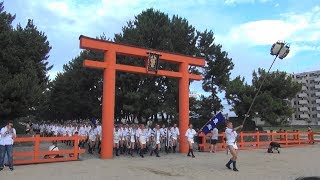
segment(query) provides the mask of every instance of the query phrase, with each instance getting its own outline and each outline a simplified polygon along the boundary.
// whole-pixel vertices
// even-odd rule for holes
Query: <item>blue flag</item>
[[[212,130],[213,129],[218,125],[224,122],[225,120],[225,118],[221,112],[220,112],[217,114],[212,118],[210,120],[202,129],[202,132],[205,134],[207,134],[211,132]]]

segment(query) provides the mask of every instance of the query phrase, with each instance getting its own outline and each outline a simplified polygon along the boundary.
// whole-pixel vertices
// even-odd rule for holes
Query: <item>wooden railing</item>
[[[320,142],[320,132],[312,132],[312,133],[311,137],[313,142]],[[317,138],[315,138],[316,135]]]
[[[85,150],[78,147],[79,143],[80,140],[84,140],[86,137],[75,135],[71,137],[42,137],[41,138],[39,134],[37,134],[33,137],[21,137],[15,138],[15,144],[32,142],[34,144],[33,147],[33,151],[27,151],[29,152],[22,151],[20,152],[14,151],[13,155],[14,159],[14,165],[28,164],[45,163],[52,162],[56,162],[71,161],[78,160],[78,155],[85,152]],[[65,141],[66,140],[74,141],[74,145],[72,149],[68,150],[50,151],[41,151],[40,148],[40,143],[43,142],[61,141]],[[58,158],[49,158],[45,159],[44,156],[47,155],[58,155],[65,155],[64,157]],[[17,160],[18,157],[24,157],[24,158]]]
[[[306,132],[301,132],[297,131],[289,132],[284,131],[282,132],[260,132],[240,132],[238,135],[238,140],[237,144],[239,149],[258,149],[267,148],[271,141],[277,142],[281,144],[281,147],[298,146],[306,145],[315,142],[320,142],[320,141],[314,140],[313,136],[320,133]],[[206,135],[201,133],[197,136],[201,138],[201,143],[199,143],[199,146],[202,151],[209,151],[210,141],[212,134],[210,133]],[[222,151],[226,149],[225,133],[220,133],[218,141],[216,151]]]

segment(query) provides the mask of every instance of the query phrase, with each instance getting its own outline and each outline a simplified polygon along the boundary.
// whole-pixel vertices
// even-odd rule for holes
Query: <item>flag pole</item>
[[[284,59],[288,54],[290,50],[290,46],[287,43],[278,41],[279,42],[274,43],[271,48],[271,55],[275,55],[275,57],[272,63],[264,77],[262,82],[259,87],[257,92],[256,93],[252,102],[246,114],[245,115],[244,122],[243,120],[242,127],[249,116],[249,114],[254,103],[268,75],[273,65],[278,57],[280,58],[278,59]],[[278,50],[277,51],[277,52],[274,51]]]
[[[212,119],[213,118],[216,117],[217,114],[221,113],[223,115],[221,111],[220,111],[214,115],[212,118],[207,121],[204,126],[201,127],[200,129],[202,131],[202,130],[207,125],[208,122],[210,122]],[[223,117],[224,117],[224,116]]]
[[[211,121],[211,119],[205,123],[205,125],[200,128],[200,131],[202,131],[202,130],[207,124],[207,123]]]
[[[200,128],[201,132],[202,130],[205,126],[206,126],[208,122],[210,122],[212,118],[216,116],[218,114],[216,114],[206,122],[205,125]]]
[[[270,71],[278,56],[279,55],[276,55],[272,63],[264,77],[262,82],[259,87],[258,90],[255,95],[246,114],[245,115],[244,121],[243,121],[242,125],[243,127],[245,122],[249,116],[249,114],[257,97],[259,93],[260,92],[263,85]]]

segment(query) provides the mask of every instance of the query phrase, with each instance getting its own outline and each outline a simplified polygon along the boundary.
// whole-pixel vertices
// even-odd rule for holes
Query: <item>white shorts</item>
[[[155,144],[160,144],[160,140],[159,140],[155,142],[157,143]]]
[[[96,137],[94,136],[89,136],[89,140],[91,141],[95,141],[96,139]]]
[[[192,144],[194,144],[194,139],[192,138],[188,138],[188,142]]]
[[[130,139],[130,142],[133,143],[135,142],[135,137],[133,135]]]
[[[173,136],[172,138],[173,140],[177,140],[177,136]]]
[[[233,148],[237,150],[238,148],[238,147],[236,143],[227,143],[228,146],[232,146]]]
[[[146,139],[144,138],[139,138],[139,142],[142,144],[146,144]]]

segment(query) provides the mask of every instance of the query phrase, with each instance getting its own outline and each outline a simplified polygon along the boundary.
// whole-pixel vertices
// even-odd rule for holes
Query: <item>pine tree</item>
[[[37,108],[42,98],[48,82],[47,72],[53,67],[48,65],[48,54],[51,48],[44,33],[39,31],[30,19],[24,28],[19,24],[15,29],[11,25],[16,16],[6,12],[4,9],[3,3],[0,3],[0,85],[0,119],[14,119],[18,117],[27,116],[33,113]]]
[[[285,123],[287,119],[293,114],[293,110],[287,102],[287,100],[294,98],[297,93],[302,90],[301,84],[293,81],[291,77],[287,76],[287,73],[278,71],[267,74],[264,69],[258,69],[258,72],[253,72],[252,86],[245,83],[245,79],[238,76],[234,80],[230,81],[226,91],[226,96],[229,103],[233,108],[233,110],[239,117],[243,119],[248,110],[250,105],[252,102],[257,90],[261,83],[263,78],[266,77],[266,81],[265,81],[257,98],[253,105],[251,112],[249,114],[249,120],[255,117],[259,117],[271,125],[279,125]]]

